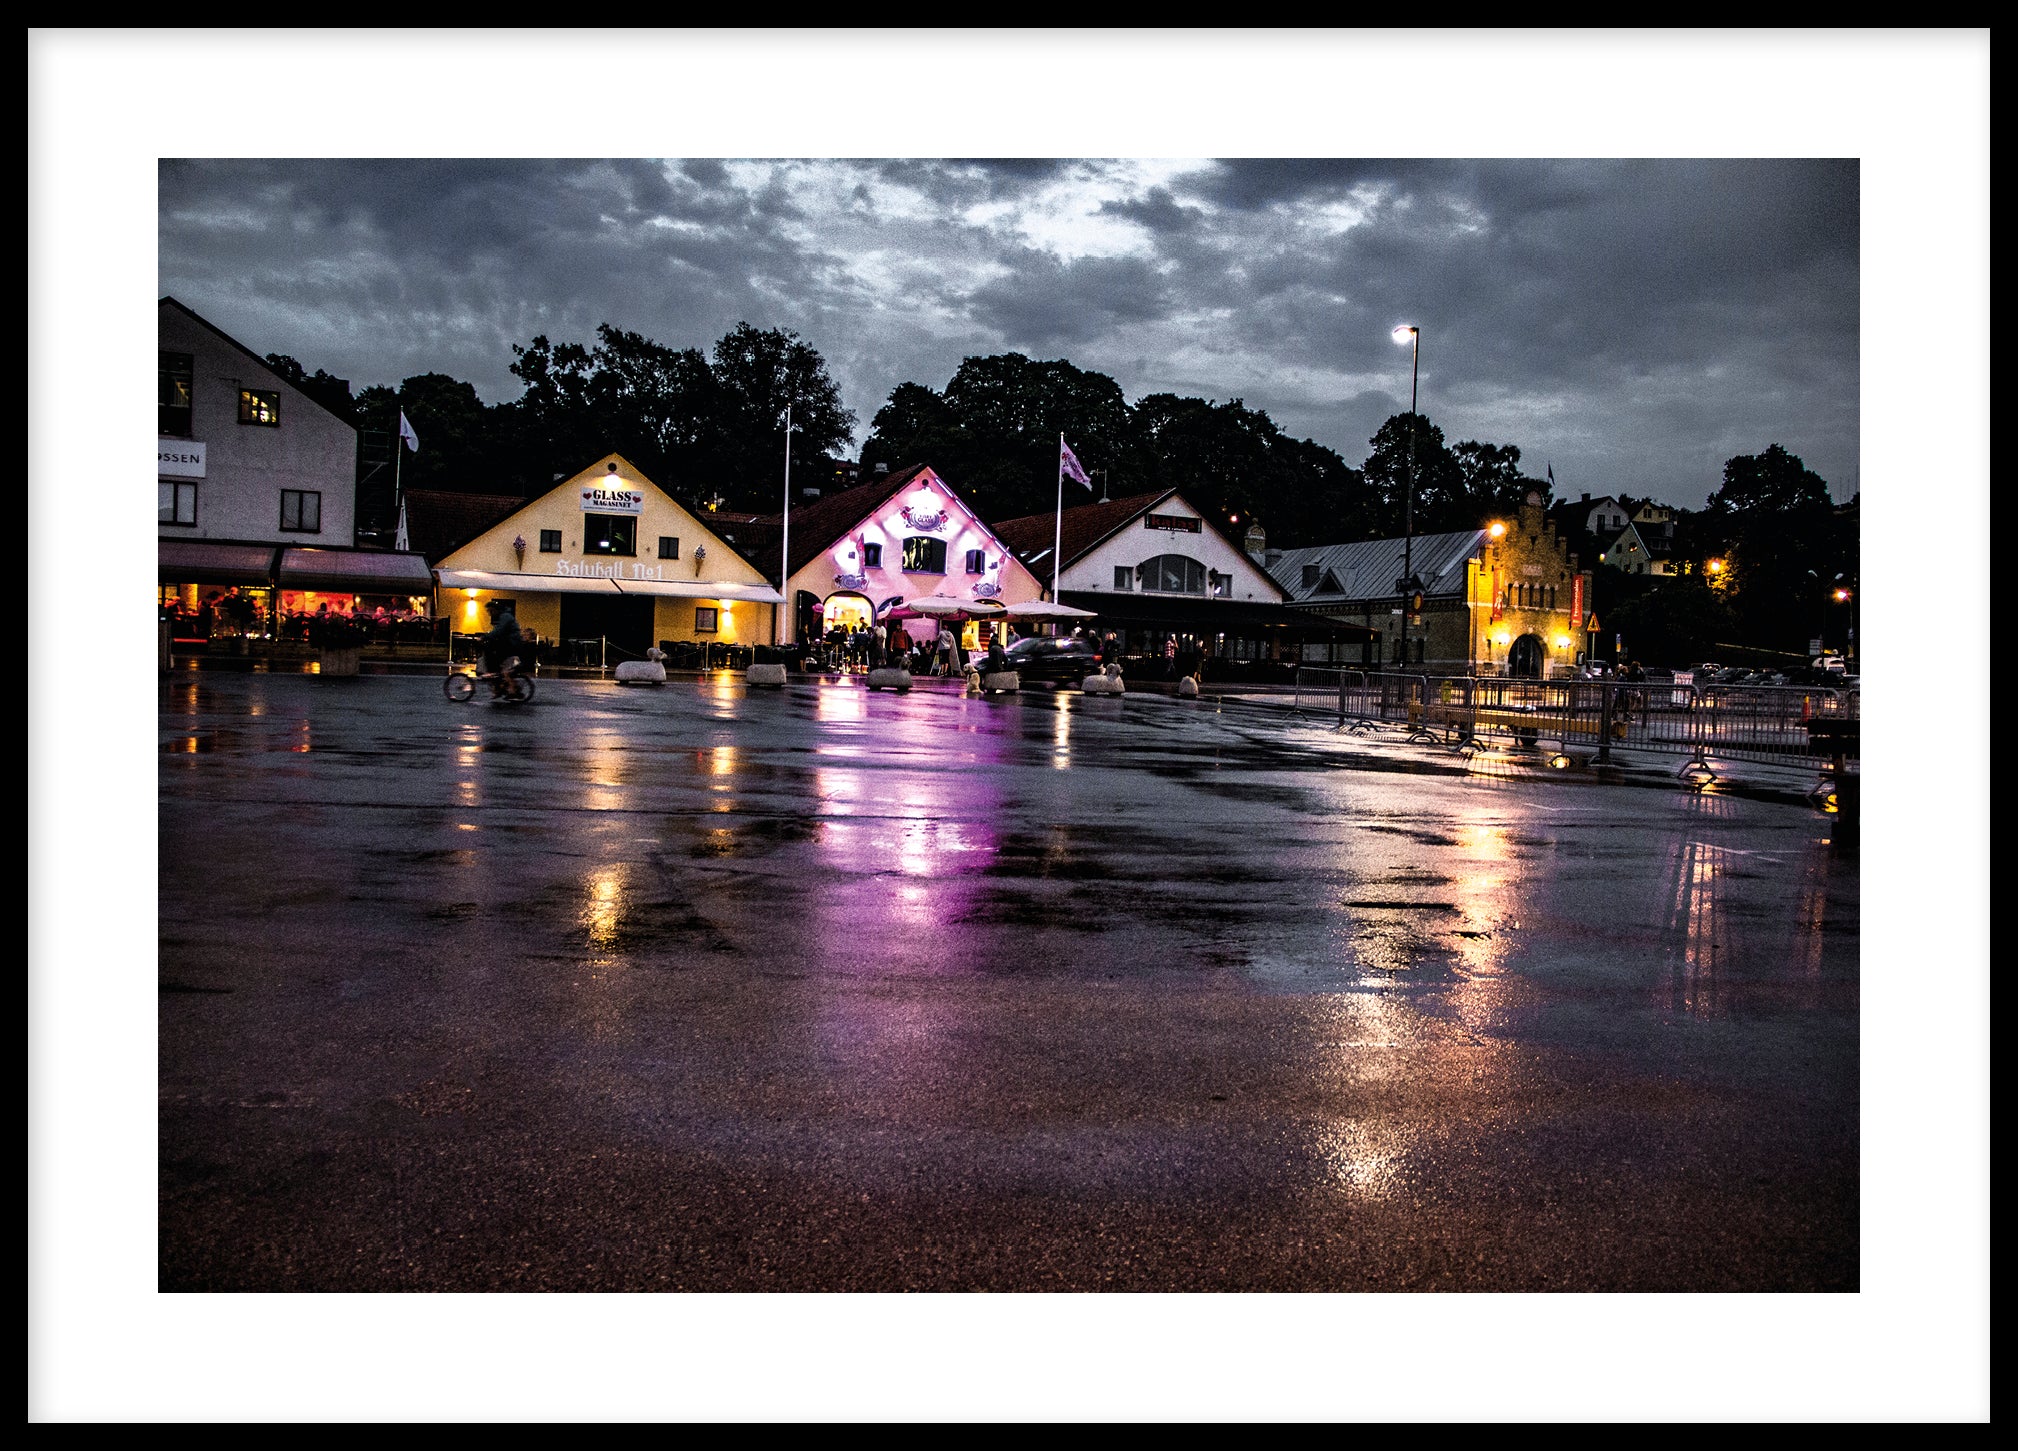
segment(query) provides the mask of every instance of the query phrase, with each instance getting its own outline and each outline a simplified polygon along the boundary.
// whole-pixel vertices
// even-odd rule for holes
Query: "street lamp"
[[[1404,574],[1398,585],[1402,605],[1401,660],[1405,665],[1408,660],[1407,644],[1411,595],[1417,584],[1412,568],[1412,504],[1416,478],[1417,389],[1419,377],[1419,356],[1420,328],[1414,325],[1400,325],[1391,333],[1396,343],[1410,346],[1412,355],[1409,439],[1409,465],[1404,514]]]

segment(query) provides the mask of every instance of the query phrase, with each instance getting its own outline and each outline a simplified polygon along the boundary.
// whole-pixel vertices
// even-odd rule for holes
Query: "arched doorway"
[[[875,613],[873,606],[866,596],[852,592],[836,592],[826,598],[821,607],[820,629],[823,634],[836,628],[867,629],[874,623]]]
[[[1537,635],[1530,633],[1521,636],[1512,642],[1508,655],[1507,672],[1510,677],[1535,679],[1542,677],[1545,658],[1545,650],[1541,638]]]

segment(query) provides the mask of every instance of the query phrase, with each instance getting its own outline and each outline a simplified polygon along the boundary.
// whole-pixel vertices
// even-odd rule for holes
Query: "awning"
[[[158,542],[158,582],[168,584],[229,584],[266,586],[272,583],[276,547],[272,545],[254,545],[193,540],[163,539]]]
[[[783,597],[768,585],[702,581],[615,580],[605,576],[532,575],[465,569],[443,569],[435,572],[443,588],[489,590],[517,595],[544,592],[583,593],[610,595],[637,595],[776,604],[783,604]]]
[[[398,595],[426,594],[431,591],[432,579],[424,557],[418,553],[322,548],[285,548],[280,561],[278,583],[284,589]]]
[[[1225,632],[1257,637],[1267,630],[1297,637],[1353,643],[1379,639],[1378,631],[1356,623],[1337,621],[1259,601],[1231,601],[1172,594],[1083,591],[1063,591],[1063,603],[1096,611],[1104,624],[1173,628],[1203,634]]]

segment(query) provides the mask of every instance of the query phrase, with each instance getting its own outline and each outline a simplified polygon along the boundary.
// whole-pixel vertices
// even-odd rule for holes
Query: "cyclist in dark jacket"
[[[484,670],[492,678],[493,695],[503,694],[504,684],[501,675],[505,660],[514,657],[523,657],[523,635],[510,604],[502,601],[493,601],[488,605],[493,625],[483,638]]]

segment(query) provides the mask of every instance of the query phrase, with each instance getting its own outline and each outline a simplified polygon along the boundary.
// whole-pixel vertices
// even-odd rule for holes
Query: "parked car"
[[[1009,664],[1024,682],[1036,680],[1078,684],[1099,668],[1098,654],[1092,643],[1081,637],[1031,637],[1016,641],[1005,652]]]

